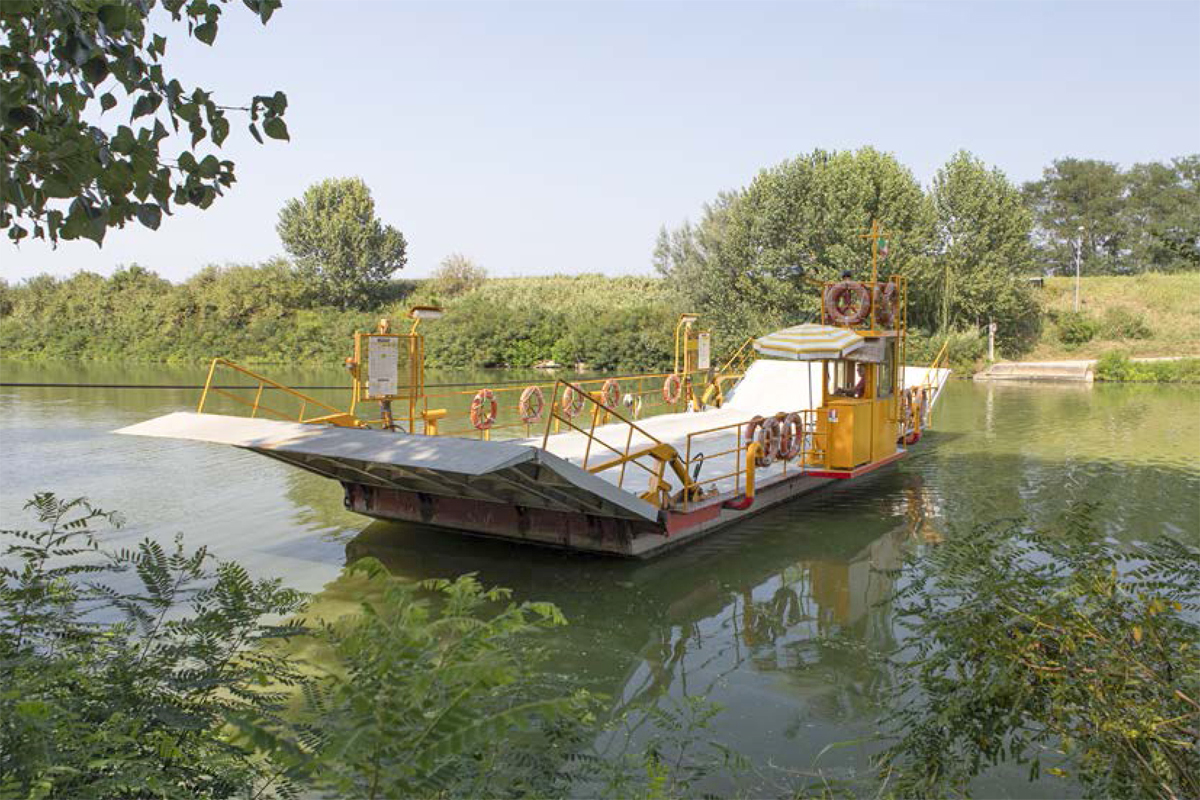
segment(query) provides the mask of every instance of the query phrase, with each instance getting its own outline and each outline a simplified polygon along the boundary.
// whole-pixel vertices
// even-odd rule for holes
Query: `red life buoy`
[[[679,375],[675,374],[671,374],[666,377],[663,385],[662,394],[664,401],[668,404],[676,404],[681,398],[683,384]]]
[[[745,439],[746,446],[753,442],[758,442],[761,448],[758,456],[755,460],[756,466],[765,467],[772,463],[778,454],[780,423],[776,418],[765,419],[761,416],[755,415],[747,425]]]
[[[491,389],[482,389],[473,398],[470,410],[470,420],[473,426],[481,431],[491,428],[495,423],[498,407]]]
[[[801,454],[805,447],[805,440],[801,415],[795,412],[784,415],[780,423],[780,435],[779,458],[785,461],[789,461]]]
[[[584,399],[581,392],[576,391],[573,387],[568,386],[563,393],[561,403],[561,411],[566,418],[570,419],[578,415],[583,410]]]
[[[621,395],[619,383],[614,379],[609,379],[603,385],[601,391],[601,402],[604,407],[609,410],[615,410],[620,402]]]
[[[521,421],[527,424],[535,423],[541,420],[544,407],[544,396],[541,389],[536,386],[529,386],[523,392],[518,403],[518,411]]]
[[[824,300],[826,315],[836,324],[844,326],[853,326],[861,324],[870,315],[871,297],[867,289],[862,283],[848,280],[835,284],[827,289]]]
[[[893,281],[880,286],[876,286],[874,291],[875,319],[883,329],[893,329],[897,320],[899,309],[898,287]]]

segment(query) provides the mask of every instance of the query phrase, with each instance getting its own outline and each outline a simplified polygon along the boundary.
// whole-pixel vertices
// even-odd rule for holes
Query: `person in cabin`
[[[852,390],[851,397],[860,398],[864,397],[866,386],[866,366],[862,363],[856,364],[857,382]]]

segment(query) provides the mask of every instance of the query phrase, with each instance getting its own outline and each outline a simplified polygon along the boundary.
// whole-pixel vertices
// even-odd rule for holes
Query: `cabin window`
[[[878,399],[892,396],[895,371],[895,357],[896,349],[894,340],[888,340],[885,346],[883,360],[876,371],[878,382],[875,395]]]
[[[827,361],[828,390],[831,395],[852,396],[857,382],[855,363],[847,360]]]

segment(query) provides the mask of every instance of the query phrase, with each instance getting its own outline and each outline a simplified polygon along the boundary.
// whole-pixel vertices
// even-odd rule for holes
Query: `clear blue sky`
[[[966,147],[1020,183],[1060,156],[1094,157],[1128,164],[1200,151],[1200,3],[865,2],[849,3],[432,3],[289,0],[265,28],[236,1],[227,6],[215,48],[186,41],[178,25],[168,27],[168,63],[183,77],[213,90],[227,104],[276,88],[288,93],[291,142],[258,146],[238,124],[223,151],[237,162],[238,185],[208,211],[180,210],[154,233],[133,224],[110,233],[102,250],[90,243],[2,245],[2,275],[11,281],[43,271],[63,275],[85,268],[107,274],[118,264],[138,262],[178,281],[206,264],[257,261],[283,252],[273,227],[280,207],[314,181],[331,176],[361,176],[372,187],[381,218],[402,230],[410,241],[407,277],[425,277],[448,252],[463,252],[497,275],[564,272],[647,273],[656,231],[692,216],[720,190],[745,185],[759,169],[814,148],[845,149],[869,145],[894,153],[925,184],[952,153]]]

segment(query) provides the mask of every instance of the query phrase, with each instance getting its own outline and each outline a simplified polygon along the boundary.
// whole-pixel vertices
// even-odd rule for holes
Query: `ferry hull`
[[[791,475],[759,487],[753,504],[742,511],[724,507],[722,500],[688,511],[662,511],[657,522],[553,510],[343,482],[346,509],[378,519],[417,523],[446,530],[450,533],[476,535],[575,551],[632,558],[647,558],[736,523],[779,504],[804,495],[838,481],[834,478]]]

